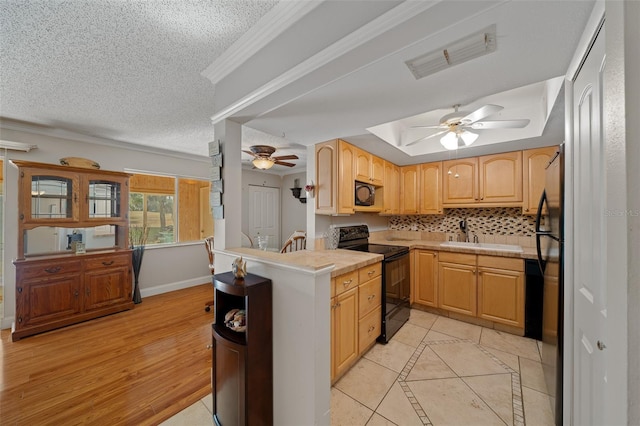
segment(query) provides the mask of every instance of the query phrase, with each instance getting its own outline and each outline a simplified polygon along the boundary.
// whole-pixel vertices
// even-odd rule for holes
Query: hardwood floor
[[[10,330],[2,330],[0,348],[0,420],[1,425],[78,424],[126,424],[145,425],[158,424],[211,393],[211,350],[206,347],[211,341],[212,312],[204,312],[204,303],[212,297],[211,283],[147,298],[132,310],[11,342]]]

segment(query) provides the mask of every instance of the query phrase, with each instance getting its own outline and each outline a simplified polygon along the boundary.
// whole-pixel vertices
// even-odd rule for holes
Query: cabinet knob
[[[214,347],[213,346],[212,344],[208,344],[207,346],[206,344],[206,349],[210,350]]]
[[[22,323],[23,320],[22,317],[18,317],[17,321],[19,322],[17,323]]]
[[[22,287],[17,287],[17,291],[18,293],[22,293],[23,289]]]
[[[352,283],[353,279],[349,279],[351,280],[345,281],[343,282],[343,286],[346,287]]]
[[[79,296],[79,294],[78,290],[75,290],[74,292],[74,296],[77,297]]]

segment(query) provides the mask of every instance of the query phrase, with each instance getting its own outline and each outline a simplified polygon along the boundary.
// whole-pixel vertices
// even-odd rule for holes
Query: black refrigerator
[[[544,277],[543,293],[542,328],[542,347],[541,351],[542,363],[547,389],[556,425],[562,425],[563,353],[563,310],[564,292],[563,279],[564,217],[563,213],[564,197],[564,146],[560,145],[559,149],[546,168],[545,181],[545,188],[539,203],[536,221],[536,243],[539,263]]]

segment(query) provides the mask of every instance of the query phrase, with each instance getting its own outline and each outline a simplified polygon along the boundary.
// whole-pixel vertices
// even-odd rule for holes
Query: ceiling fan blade
[[[429,128],[434,129],[443,128],[446,126],[438,125],[432,125],[428,126],[411,126],[411,128]]]
[[[459,120],[463,125],[467,125],[473,123],[497,112],[501,111],[504,107],[496,105],[489,104],[481,107]]]
[[[274,156],[270,157],[275,160],[289,160],[298,159],[300,158],[296,155],[286,155],[282,156],[278,156],[272,157]]]
[[[449,131],[448,127],[447,129],[435,133],[418,139],[408,143],[403,146],[410,146],[418,142],[432,138],[445,133]]]
[[[258,156],[254,153],[250,151],[244,150],[241,151],[244,152],[254,157],[256,157]]]
[[[467,126],[476,129],[489,129],[512,128],[521,128],[525,127],[530,123],[530,119],[518,119],[516,120],[503,120],[487,121],[483,121],[475,122]]]
[[[296,165],[293,163],[285,162],[276,160],[275,163],[275,164],[284,166],[289,167],[293,167]]]

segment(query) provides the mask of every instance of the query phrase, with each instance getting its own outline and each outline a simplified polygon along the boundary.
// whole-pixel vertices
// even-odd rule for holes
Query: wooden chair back
[[[291,252],[301,250],[306,250],[306,231],[295,231],[288,239],[283,246],[281,250],[281,253]]]
[[[214,261],[214,238],[215,237],[211,236],[210,237],[206,237],[204,240],[206,250],[208,255],[209,263],[209,268],[212,275],[213,275],[215,270]]]

